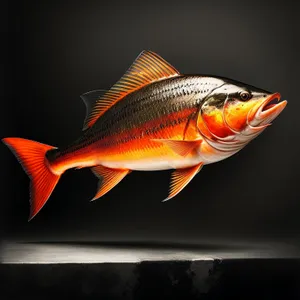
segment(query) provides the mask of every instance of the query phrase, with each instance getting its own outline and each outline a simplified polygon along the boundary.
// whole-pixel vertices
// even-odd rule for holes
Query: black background
[[[63,175],[52,195],[41,211],[32,221],[28,222],[29,208],[29,179],[6,145],[0,144],[1,170],[1,194],[2,230],[7,238],[47,240],[96,240],[200,242],[204,239],[280,239],[297,241],[300,231],[299,166],[299,49],[299,25],[296,1],[267,2],[239,1],[232,2],[196,1],[90,1],[35,1],[11,2],[10,9],[2,11],[1,26],[3,41],[1,49],[4,66],[1,72],[3,86],[1,105],[1,138],[11,136],[27,138],[55,146],[67,145],[80,135],[86,108],[79,97],[83,93],[95,89],[107,89],[120,78],[140,52],[145,49],[156,52],[172,64],[182,73],[214,74],[231,78],[268,90],[281,93],[283,98],[288,100],[288,105],[272,126],[240,152],[227,160],[204,167],[194,180],[175,198],[165,203],[160,202],[167,196],[170,171],[150,172],[133,172],[105,196],[92,203],[88,202],[96,193],[97,180],[89,169],[71,170]]]

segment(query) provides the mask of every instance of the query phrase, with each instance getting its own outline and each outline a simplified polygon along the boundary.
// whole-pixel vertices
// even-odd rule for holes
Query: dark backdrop
[[[47,204],[33,220],[28,223],[29,205],[29,179],[6,145],[0,144],[1,170],[1,193],[2,231],[8,237],[23,239],[56,240],[130,240],[188,242],[197,242],[209,238],[297,239],[300,233],[299,160],[299,37],[299,25],[296,2],[269,3],[248,1],[223,2],[205,1],[133,1],[36,1],[12,2],[9,11],[2,10],[1,26],[3,41],[1,60],[5,63],[1,73],[3,85],[1,105],[1,138],[11,136],[23,137],[56,146],[69,144],[80,135],[86,108],[79,96],[83,93],[95,89],[107,89],[119,79],[142,50],[147,49],[158,53],[183,73],[213,74],[233,78],[264,89],[280,93],[289,102],[284,112],[275,120],[273,125],[238,154],[224,161],[204,167],[194,180],[175,198],[165,203],[160,202],[167,196],[170,171],[150,172],[133,172],[105,196],[97,201],[89,203],[97,188],[97,180],[90,170],[71,170],[63,175]]]

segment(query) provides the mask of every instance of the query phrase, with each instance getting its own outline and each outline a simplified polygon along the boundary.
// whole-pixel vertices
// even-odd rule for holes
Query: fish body
[[[168,145],[156,141],[161,139],[193,141],[202,137],[196,126],[197,112],[203,99],[216,84],[221,84],[221,80],[216,78],[196,76],[180,76],[159,81],[144,87],[128,95],[109,109],[93,126],[86,131],[82,137],[72,145],[61,151],[55,158],[54,168],[64,170],[65,168],[76,167],[82,162],[82,166],[102,165],[111,168],[122,168],[147,171],[154,170],[161,170],[191,166],[201,161],[200,153],[196,151],[184,157],[173,151]],[[90,155],[90,160],[87,160],[85,155],[80,155],[86,149]]]
[[[167,200],[177,195],[204,166],[227,158],[238,152],[257,136],[279,115],[286,105],[286,101],[274,104],[273,100],[280,100],[280,93],[272,93],[228,78],[200,75],[182,75],[172,66],[155,53],[148,51],[143,51],[124,75],[109,91],[96,90],[80,96],[88,107],[82,135],[68,147],[58,149],[54,147],[19,138],[8,138],[2,139],[13,151],[32,180],[31,191],[31,208],[30,219],[37,214],[47,200],[62,174],[69,169],[90,167],[94,173],[102,182],[93,200],[97,199],[104,195],[132,171],[148,171],[174,169],[171,179],[170,192]]]

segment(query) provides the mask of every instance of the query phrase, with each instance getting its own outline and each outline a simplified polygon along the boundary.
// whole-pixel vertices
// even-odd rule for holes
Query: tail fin
[[[53,173],[49,167],[49,162],[45,156],[47,151],[56,147],[54,147],[29,140],[20,138],[5,138],[1,140],[9,147],[16,157],[31,180],[30,191],[30,212],[29,221],[39,212],[46,202],[50,196],[58,181],[60,176]]]

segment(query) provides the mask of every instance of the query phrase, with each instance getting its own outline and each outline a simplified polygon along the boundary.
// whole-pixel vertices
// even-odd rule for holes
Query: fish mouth
[[[249,122],[251,126],[257,126],[270,125],[270,122],[274,120],[283,110],[287,104],[286,100],[280,102],[281,97],[280,93],[274,93],[267,97],[258,108],[255,114],[253,119]]]

